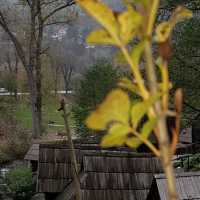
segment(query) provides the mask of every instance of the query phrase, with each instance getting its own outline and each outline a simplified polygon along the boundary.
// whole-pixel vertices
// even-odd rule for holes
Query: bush
[[[0,150],[0,164],[6,163],[10,161],[11,159],[11,157]]]
[[[89,67],[89,68],[85,74],[78,87],[76,90],[76,94],[75,103],[73,106],[72,110],[73,116],[75,123],[75,127],[77,134],[81,136],[85,136],[88,134],[88,130],[86,126],[85,127],[84,122],[90,111],[94,109],[97,105],[101,103],[110,90],[114,88],[118,80],[119,76],[117,70],[108,62],[104,60],[100,60],[102,61],[98,61],[95,65]]]
[[[18,159],[23,158],[28,149],[30,145],[30,133],[19,124],[17,122],[12,116],[8,116],[6,117],[1,119],[0,124],[0,134],[1,140],[0,147],[0,151],[5,154],[11,158]]]
[[[12,196],[14,200],[28,200],[30,199],[32,195],[34,190],[33,191],[34,186],[33,182],[31,169],[24,167],[19,167],[21,168],[17,168],[10,171],[6,174],[5,181]]]
[[[5,73],[3,78],[3,82],[2,86],[8,90],[8,91],[13,93],[14,92],[16,91],[17,87],[17,83],[16,79],[14,75],[9,73]]]

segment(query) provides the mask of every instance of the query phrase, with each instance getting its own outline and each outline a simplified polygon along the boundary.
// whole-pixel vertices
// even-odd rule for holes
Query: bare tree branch
[[[18,39],[16,37],[9,28],[4,16],[1,10],[0,11],[0,25],[9,36],[15,47],[17,51],[18,55],[21,60],[21,61],[24,65],[25,67],[26,65],[26,60],[24,51],[22,46]]]
[[[66,4],[59,7],[55,9],[43,18],[43,22],[45,22],[52,16],[57,12],[65,8],[73,5],[74,3],[75,5],[75,1],[73,0],[69,0]]]

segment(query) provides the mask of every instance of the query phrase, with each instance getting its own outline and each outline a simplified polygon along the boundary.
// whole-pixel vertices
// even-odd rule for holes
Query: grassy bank
[[[32,121],[31,106],[28,99],[24,97],[24,98],[16,102],[13,97],[1,97],[0,102],[1,103],[0,114],[2,116],[7,115],[11,115],[25,128],[31,130],[32,126]],[[64,124],[62,116],[62,113],[57,111],[57,110],[59,106],[59,101],[55,97],[51,97],[43,100],[42,115],[43,121],[43,125],[45,132],[64,131]],[[48,126],[49,122],[50,123],[56,126]]]

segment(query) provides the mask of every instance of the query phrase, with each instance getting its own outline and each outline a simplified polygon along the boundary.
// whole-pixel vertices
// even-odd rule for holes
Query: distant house
[[[178,200],[195,200],[200,199],[200,172],[184,172],[182,173],[177,173],[176,176],[176,185],[178,196]],[[155,175],[154,178],[147,200],[168,200],[168,193],[167,189],[166,180],[165,176],[162,174],[158,175]]]

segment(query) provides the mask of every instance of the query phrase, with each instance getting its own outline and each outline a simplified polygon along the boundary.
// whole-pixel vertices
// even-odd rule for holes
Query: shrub
[[[8,90],[8,91],[13,93],[13,91],[14,93],[17,87],[17,83],[16,79],[14,75],[9,73],[5,73],[3,78],[3,82],[2,86]]]
[[[30,133],[19,124],[17,122],[12,116],[7,116],[0,121],[0,138],[1,136],[0,150],[5,154],[15,159],[20,158],[18,159],[23,158],[28,149],[30,145]]]
[[[3,152],[2,153],[0,149],[0,164],[2,164],[10,161],[11,159],[11,157]]]
[[[12,196],[14,200],[28,200],[30,199],[32,195],[34,190],[33,189],[34,184],[33,183],[32,174],[31,169],[24,167],[19,167],[21,168],[17,168],[10,171],[6,174],[5,181]]]
[[[94,109],[97,105],[101,103],[110,90],[114,88],[116,84],[119,77],[117,70],[108,62],[104,60],[100,60],[95,64],[94,65],[89,67],[79,85],[76,90],[76,94],[75,103],[73,106],[72,110],[73,116],[75,123],[75,128],[78,135],[84,136],[88,134],[88,130],[84,124],[84,122],[90,111]]]

